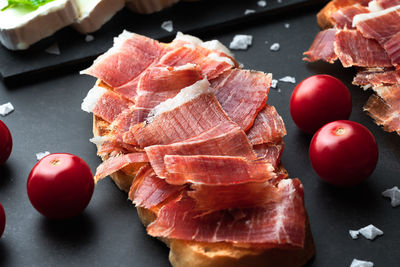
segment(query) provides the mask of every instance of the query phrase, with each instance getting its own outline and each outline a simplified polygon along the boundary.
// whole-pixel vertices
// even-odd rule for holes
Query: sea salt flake
[[[229,46],[230,49],[239,50],[246,50],[252,43],[252,39],[253,39],[252,35],[235,35]]]
[[[288,29],[289,27],[290,29],[290,24],[288,23],[284,23],[284,27]]]
[[[359,231],[355,230],[349,230],[349,233],[353,240],[354,239],[358,239],[359,233],[360,235]]]
[[[52,44],[50,47],[49,46],[46,50],[45,48],[45,52],[46,52],[53,55],[59,55],[61,54],[60,49],[57,43]]]
[[[85,38],[85,42],[90,42],[94,41],[94,36],[92,35],[86,35]]]
[[[393,187],[393,188],[385,190],[386,191],[382,192],[382,196],[387,197],[391,199],[391,205],[394,207],[396,207],[400,205],[400,191],[398,187],[396,186]]]
[[[273,51],[278,51],[280,48],[280,44],[279,43],[275,43],[271,45],[270,50]]]
[[[258,6],[263,7],[265,7],[267,4],[267,2],[262,0],[263,1],[259,1],[257,2]]]
[[[361,260],[353,259],[352,263],[351,263],[350,267],[373,267],[374,265],[374,263],[369,261],[363,261]]]
[[[378,236],[383,235],[383,231],[382,231],[373,225],[371,224],[358,230],[361,235],[362,235],[366,238],[370,240],[372,240],[376,238]]]
[[[287,76],[284,77],[278,80],[284,82],[291,83],[295,84],[296,82],[295,77]]]
[[[0,115],[5,116],[12,112],[13,110],[14,112],[14,108],[13,105],[9,102],[1,105],[0,106]]]
[[[277,0],[277,3],[282,3],[282,0]]]
[[[274,79],[272,79],[271,87],[273,88],[277,88],[276,87],[278,83],[278,80]]]
[[[50,154],[50,152],[48,151],[44,151],[46,152],[42,152],[36,153],[36,157],[38,161],[45,157],[46,156]]]
[[[161,28],[169,32],[172,32],[173,30],[173,24],[172,20],[167,20],[169,21],[165,21],[161,24]]]
[[[251,14],[257,12],[255,10],[251,9],[246,9],[244,13],[244,15],[246,15]]]

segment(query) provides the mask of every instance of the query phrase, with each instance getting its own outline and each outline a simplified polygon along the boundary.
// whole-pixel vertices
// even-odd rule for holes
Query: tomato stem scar
[[[340,127],[336,129],[335,132],[336,135],[343,135],[345,133],[345,129]]]
[[[61,161],[59,159],[55,159],[51,161],[50,160],[50,164],[54,165],[52,166],[57,166],[61,164]]]

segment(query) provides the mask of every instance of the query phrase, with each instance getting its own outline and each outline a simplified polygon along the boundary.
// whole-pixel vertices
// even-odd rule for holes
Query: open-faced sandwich
[[[204,42],[197,38],[179,33],[171,43],[162,43],[143,36],[125,31],[114,40],[114,46],[82,73],[97,77],[97,82],[82,103],[82,109],[94,114],[93,141],[96,145],[103,162],[96,170],[96,182],[109,174],[120,189],[128,192],[149,235],[159,238],[170,247],[170,263],[175,267],[198,266],[268,266],[291,267],[304,265],[314,254],[314,247],[304,202],[304,189],[299,179],[290,179],[279,159],[284,147],[283,138],[286,133],[284,123],[274,107],[266,104],[273,75],[260,72],[241,69],[228,49],[216,40]]]
[[[332,63],[338,59],[344,67],[357,67],[358,72],[352,83],[367,89],[371,88],[375,93],[369,99],[364,108],[378,125],[382,125],[384,130],[400,134],[400,15],[400,0],[333,0],[317,15],[318,23],[324,30],[318,34],[309,50],[305,53],[307,61],[323,60]]]

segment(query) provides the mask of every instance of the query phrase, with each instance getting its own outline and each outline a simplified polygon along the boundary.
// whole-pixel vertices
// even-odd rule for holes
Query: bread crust
[[[210,243],[191,241],[163,238],[158,238],[170,248],[169,258],[170,262],[173,267],[271,267],[299,267],[305,265],[314,255],[315,249],[309,223],[307,218],[306,227],[306,236],[304,248],[269,248],[265,249],[249,248],[241,248],[233,246],[231,243],[222,242],[218,243]],[[122,171],[118,171],[110,176],[118,187],[125,192],[129,192],[130,186],[134,177],[126,174]],[[157,214],[160,207],[156,207],[148,209],[137,207],[138,215],[145,228],[157,218]],[[95,116],[93,122],[93,130],[94,136],[101,136],[108,133],[107,127],[108,123]],[[102,160],[107,159],[102,156]]]
[[[317,21],[319,26],[323,29],[325,29],[334,27],[335,23],[331,16],[334,13],[338,10],[344,7],[356,4],[361,2],[363,1],[357,0],[331,0],[317,15]]]

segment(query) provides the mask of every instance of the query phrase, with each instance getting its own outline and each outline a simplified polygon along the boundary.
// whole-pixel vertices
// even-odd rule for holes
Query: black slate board
[[[95,80],[86,76],[80,76],[66,68],[62,71],[69,73],[43,81],[10,89],[0,83],[0,103],[11,101],[17,110],[2,119],[11,129],[14,140],[13,152],[7,164],[0,169],[0,202],[4,205],[7,215],[7,224],[4,236],[0,240],[0,266],[9,267],[29,266],[52,267],[89,266],[112,267],[116,266],[155,267],[169,267],[167,247],[159,241],[147,235],[125,193],[119,191],[110,179],[103,180],[96,187],[92,201],[84,213],[74,220],[58,222],[45,219],[32,208],[26,195],[26,181],[31,168],[36,162],[35,153],[47,150],[51,152],[69,152],[82,157],[94,171],[100,161],[96,154],[95,146],[87,140],[92,137],[92,117],[80,110],[81,101]],[[286,147],[281,160],[293,178],[298,176],[304,184],[306,205],[316,246],[316,256],[307,267],[330,267],[349,266],[353,258],[373,261],[377,267],[396,267],[400,261],[400,233],[399,228],[400,208],[391,208],[389,200],[381,196],[382,191],[395,185],[400,185],[400,147],[399,136],[384,132],[361,110],[370,93],[350,84],[355,70],[344,69],[338,64],[317,63],[309,64],[302,61],[302,53],[307,50],[319,29],[314,18],[318,8],[309,10],[300,9],[274,20],[230,29],[220,34],[206,36],[205,40],[217,38],[227,45],[235,34],[252,34],[254,38],[253,46],[247,51],[235,51],[236,57],[247,68],[273,73],[276,79],[287,75],[294,76],[298,82],[311,75],[318,73],[328,73],[341,79],[350,89],[353,99],[353,112],[350,119],[363,124],[375,135],[380,150],[378,167],[368,181],[354,188],[339,189],[321,182],[312,169],[308,156],[308,148],[311,137],[300,132],[291,119],[289,111],[289,99],[295,84],[278,83],[279,90],[271,89],[268,102],[275,106],[285,121],[288,134],[285,138]],[[371,223],[384,230],[384,235],[371,242],[363,238],[352,240],[348,233],[348,229],[358,229]],[[278,41],[282,46],[279,52],[269,51],[269,45]],[[286,29],[283,23],[289,23],[290,27]]]
[[[35,75],[43,72],[47,73],[63,67],[89,62],[112,46],[112,39],[125,29],[160,40],[171,40],[177,31],[192,33],[197,35],[206,33],[210,31],[221,31],[226,28],[252,20],[279,14],[288,10],[294,10],[301,6],[314,4],[320,2],[327,2],[322,0],[283,0],[280,4],[277,0],[269,1],[266,7],[259,7],[256,1],[232,0],[228,1],[224,0],[204,0],[197,2],[181,2],[176,5],[161,12],[149,15],[143,15],[135,14],[126,8],[120,12],[98,31],[92,34],[96,39],[90,43],[85,42],[85,36],[78,33],[70,27],[62,29],[53,36],[43,40],[25,51],[10,51],[0,45],[0,73],[5,81],[19,80],[28,75]],[[174,24],[174,33],[169,33],[160,28],[161,23],[167,20],[172,20]],[[49,54],[44,50],[55,43],[59,45],[61,55],[56,55]],[[244,15],[245,9],[254,9],[256,13]]]

